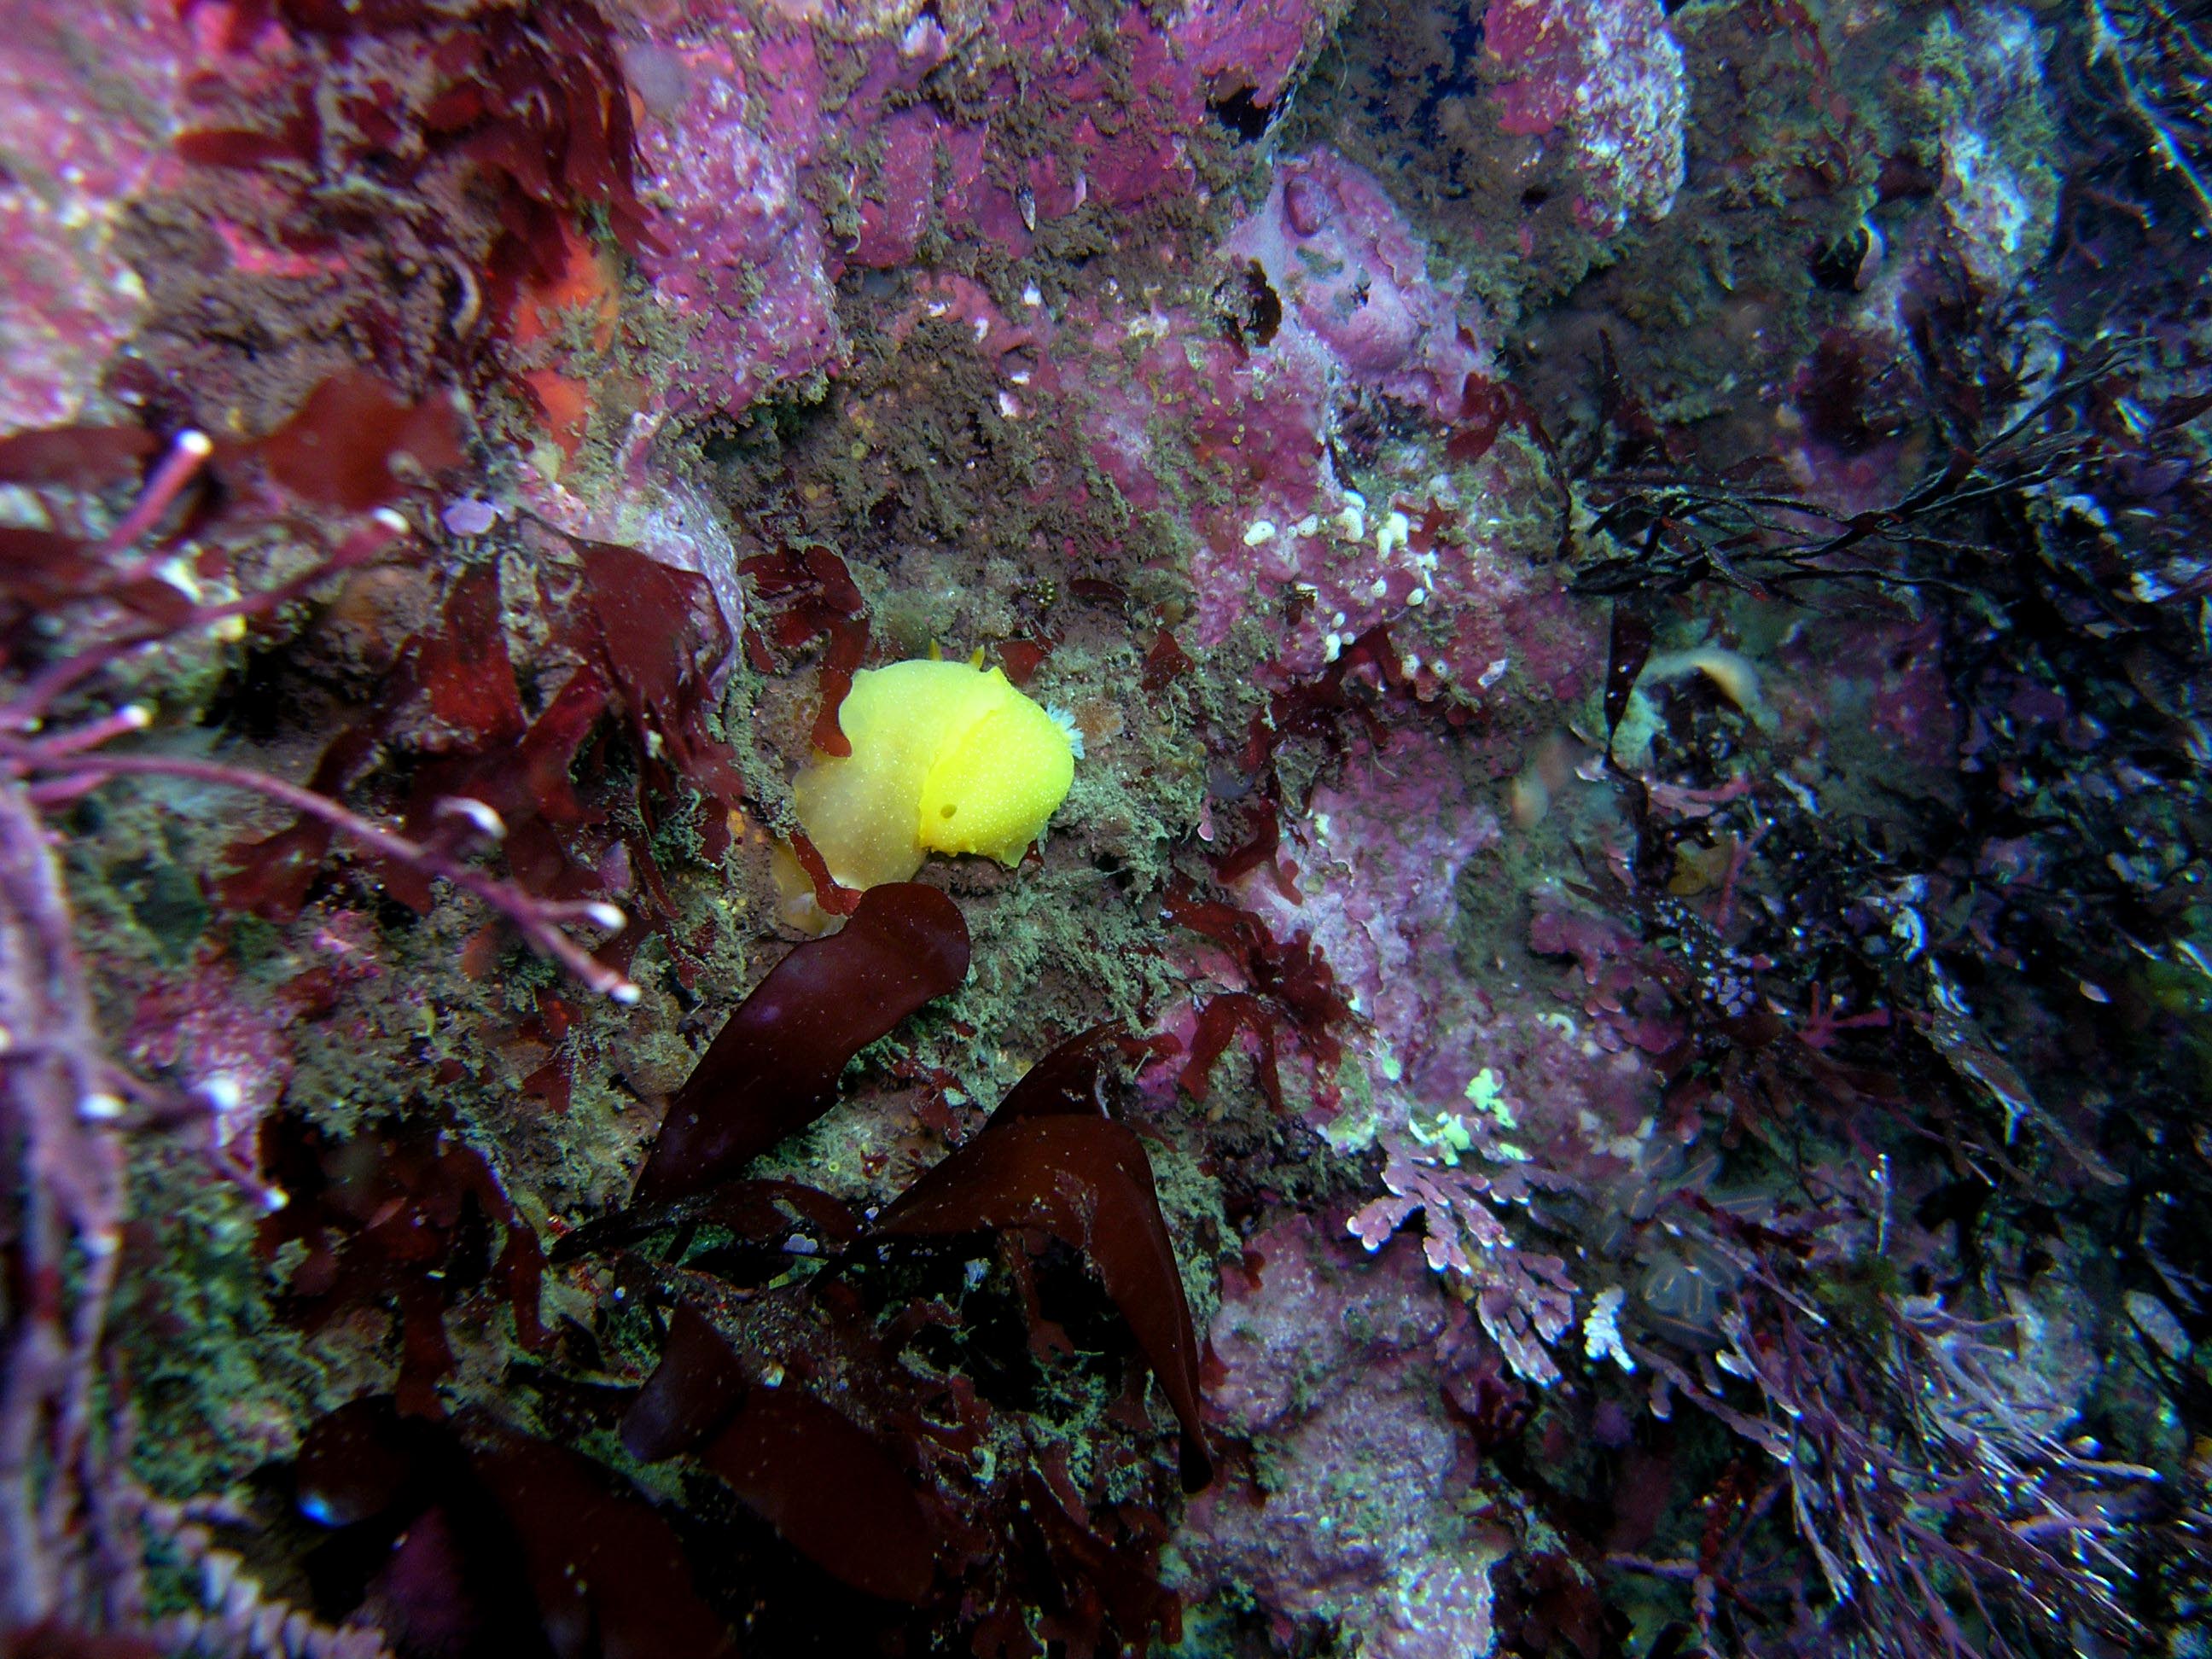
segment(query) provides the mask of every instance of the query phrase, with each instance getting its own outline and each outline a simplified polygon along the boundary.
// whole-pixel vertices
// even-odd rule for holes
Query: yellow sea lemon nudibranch
[[[793,799],[800,826],[839,884],[857,889],[911,878],[929,852],[982,854],[1013,866],[1043,829],[1072,787],[1075,754],[1069,733],[1054,716],[1011,684],[1002,671],[960,661],[917,659],[857,672],[839,711],[839,727],[852,747],[848,757],[816,753],[794,781]]]

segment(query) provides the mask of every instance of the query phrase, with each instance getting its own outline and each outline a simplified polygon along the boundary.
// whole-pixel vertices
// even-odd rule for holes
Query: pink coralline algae
[[[92,7],[12,9],[0,49],[0,433],[76,419],[109,355],[137,326],[146,298],[137,277],[111,245],[121,210],[167,168],[179,66],[189,47],[169,0],[122,0]],[[96,83],[82,71],[87,64],[100,66]]]
[[[1291,162],[1265,204],[1221,247],[1231,287],[1260,281],[1281,305],[1280,324],[1238,340],[1206,337],[1206,326],[1182,309],[1093,310],[1088,345],[1100,356],[1139,343],[1133,374],[1091,380],[1086,420],[1097,460],[1133,508],[1187,513],[1198,597],[1194,642],[1213,649],[1252,619],[1265,623],[1280,672],[1295,680],[1319,673],[1367,629],[1389,626],[1419,694],[1477,699],[1512,670],[1559,697],[1577,696],[1601,653],[1586,621],[1553,579],[1506,546],[1503,502],[1527,486],[1507,475],[1504,445],[1475,463],[1472,491],[1444,475],[1407,477],[1387,501],[1368,501],[1338,471],[1327,436],[1362,398],[1382,398],[1445,422],[1468,416],[1471,399],[1491,392],[1492,356],[1456,283],[1431,280],[1427,252],[1373,178],[1330,152]],[[1160,481],[1182,471],[1198,487],[1176,500]]]
[[[1120,17],[1110,51],[1097,50],[1094,24],[1076,9],[1046,0],[1002,0],[973,27],[950,36],[927,10],[905,24],[902,33],[866,47],[865,76],[833,115],[840,141],[880,128],[879,141],[852,149],[879,150],[880,163],[855,171],[851,191],[862,221],[849,249],[850,262],[884,269],[908,260],[920,231],[934,222],[951,236],[982,239],[1018,257],[1029,252],[1037,228],[1093,201],[1115,210],[1195,191],[1197,179],[1185,145],[1215,102],[1244,93],[1263,108],[1278,98],[1325,11],[1308,0],[1269,0],[1249,6],[1206,0],[1168,15],[1133,7]],[[969,102],[1030,111],[1040,126],[1020,136],[994,125],[953,119],[924,102],[880,120],[902,92],[942,63]],[[920,163],[934,155],[935,178]]]
[[[1494,0],[1485,15],[1485,44],[1499,78],[1492,88],[1507,132],[1552,139],[1568,146],[1582,184],[1573,206],[1577,221],[1597,235],[1611,235],[1634,217],[1665,217],[1685,177],[1683,131],[1687,96],[1682,57],[1657,0]]]
[[[1625,1007],[1605,970],[1636,942],[1609,933],[1589,945],[1593,980],[1579,1005],[1568,987],[1494,981],[1481,991],[1426,967],[1453,957],[1464,888],[1503,830],[1479,798],[1477,781],[1443,736],[1416,728],[1393,731],[1387,749],[1355,744],[1340,781],[1316,790],[1308,811],[1284,820],[1280,870],[1256,869],[1237,883],[1237,896],[1278,936],[1304,935],[1333,970],[1358,1020],[1346,1031],[1342,1096],[1316,1127],[1343,1150],[1376,1146],[1384,1154],[1383,1193],[1349,1218],[1348,1229],[1371,1249],[1383,1249],[1398,1229],[1417,1224],[1428,1264],[1463,1298],[1515,1372],[1540,1384],[1560,1375],[1549,1351],[1569,1335],[1581,1288],[1533,1225],[1530,1201],[1564,1179],[1589,1189],[1631,1180],[1680,1158],[1680,1142],[1656,1118],[1658,1071],[1644,1050],[1674,1036]],[[1571,954],[1583,942],[1547,909],[1540,912],[1532,943],[1543,954]]]
[[[272,988],[257,986],[220,956],[206,954],[185,975],[164,980],[141,996],[124,1043],[134,1060],[161,1073],[210,1114],[212,1146],[224,1163],[249,1176],[258,1161],[257,1140],[262,1123],[276,1110],[295,1072],[299,1035],[307,1024],[330,1013],[343,987],[380,975],[372,924],[360,912],[338,910],[321,918],[293,976]]]
[[[1216,102],[1244,94],[1263,107],[1279,95],[1324,13],[1309,0],[1193,4],[1166,19],[1133,8],[1121,17],[1112,52],[1097,50],[1091,21],[1062,4],[1006,0],[951,33],[931,9],[830,7],[805,21],[742,5],[696,7],[674,27],[634,21],[624,64],[646,107],[640,140],[666,252],[641,258],[659,300],[691,331],[681,393],[701,407],[739,408],[762,392],[842,366],[848,348],[834,312],[832,285],[848,268],[893,269],[910,263],[927,234],[985,243],[1017,258],[1029,252],[1041,228],[1084,209],[1125,210],[1199,189],[1186,144]],[[957,92],[960,107],[1025,111],[1022,126],[955,114],[931,92]]]
[[[1501,505],[1512,488],[1495,460],[1478,468],[1471,490],[1442,474],[1374,503],[1336,478],[1322,439],[1330,417],[1328,384],[1293,346],[1237,362],[1227,345],[1164,342],[1146,352],[1139,373],[1163,410],[1187,419],[1194,471],[1229,487],[1229,501],[1199,501],[1191,507],[1196,644],[1212,650],[1255,619],[1267,627],[1275,666],[1291,680],[1317,675],[1370,629],[1389,627],[1403,672],[1425,699],[1448,689],[1465,702],[1478,702],[1511,672],[1559,698],[1575,697],[1598,668],[1602,650],[1589,621],[1554,579],[1507,547]],[[1101,459],[1134,505],[1152,505],[1154,486],[1137,475],[1161,427],[1119,410],[1102,431]],[[1130,386],[1101,400],[1143,405],[1142,387]]]
[[[1448,688],[1463,702],[1479,702],[1510,672],[1563,700],[1577,696],[1597,666],[1598,646],[1589,623],[1554,581],[1504,545],[1496,497],[1486,488],[1463,493],[1443,477],[1375,505],[1348,490],[1297,519],[1254,519],[1237,535],[1211,536],[1192,561],[1199,591],[1199,642],[1215,646],[1258,605],[1290,601],[1276,641],[1278,665],[1295,678],[1315,674],[1371,628],[1389,627],[1404,672],[1424,699]]]
[[[1451,1045],[1451,1033],[1437,1020],[1436,983],[1419,966],[1450,954],[1458,874],[1472,857],[1498,844],[1502,832],[1496,816],[1478,800],[1446,738],[1414,726],[1392,731],[1386,750],[1362,739],[1347,757],[1340,781],[1317,787],[1305,812],[1285,819],[1280,858],[1292,870],[1293,902],[1275,871],[1256,870],[1237,884],[1237,897],[1280,937],[1305,933],[1324,956],[1363,1024],[1351,1041],[1374,1067],[1425,1069],[1437,1052]],[[1462,1060],[1462,1069],[1440,1082],[1455,1098],[1476,1069]]]
[[[1285,307],[1285,349],[1294,350],[1298,332],[1309,332],[1327,348],[1350,380],[1450,421],[1460,414],[1468,376],[1488,371],[1489,354],[1460,318],[1465,303],[1456,282],[1439,287],[1430,281],[1427,252],[1373,176],[1325,149],[1282,166],[1264,207],[1229,237],[1224,250],[1233,262],[1255,261]]]
[[[1246,878],[1241,896],[1273,929],[1308,931],[1362,1018],[1347,1039],[1347,1051],[1364,1075],[1326,1131],[1346,1147],[1378,1142],[1385,1152],[1388,1194],[1352,1218],[1352,1229],[1373,1249],[1419,1211],[1429,1264],[1475,1297],[1485,1324],[1522,1373],[1543,1382],[1558,1375],[1540,1345],[1558,1340],[1572,1319],[1572,1287],[1555,1257],[1522,1252],[1493,1206],[1522,1194],[1501,1121],[1492,1121],[1499,1097],[1486,1061],[1518,1046],[1505,1040],[1508,1030],[1540,1038],[1541,1028],[1498,1017],[1494,1002],[1465,996],[1454,978],[1420,972],[1420,964],[1450,958],[1461,870],[1501,838],[1498,821],[1478,800],[1442,738],[1419,731],[1399,731],[1386,753],[1365,750],[1349,758],[1341,783],[1316,792],[1309,811],[1284,825],[1285,848],[1297,867],[1294,904],[1279,882],[1259,872]],[[1482,1152],[1504,1159],[1505,1180],[1495,1184],[1480,1171]]]
[[[746,82],[726,40],[686,40],[633,47],[624,64],[647,106],[640,127],[640,151],[665,252],[643,250],[640,259],[659,302],[690,331],[672,377],[674,402],[696,408],[741,408],[766,390],[842,363],[848,347],[836,318],[818,212],[801,194],[797,158],[749,124],[742,90]]]
[[[1400,1243],[1372,1258],[1300,1215],[1252,1239],[1245,1270],[1228,1272],[1211,1342],[1221,1369],[1209,1401],[1223,1429],[1253,1443],[1267,1471],[1265,1495],[1243,1482],[1219,1485],[1195,1500],[1177,1542],[1188,1589],[1210,1592],[1230,1587],[1255,1601],[1286,1650],[1298,1632],[1334,1625],[1347,1644],[1378,1659],[1457,1659],[1492,1649],[1489,1558],[1495,1552],[1457,1510],[1473,1466],[1443,1399],[1447,1378],[1474,1360],[1464,1313],[1439,1295],[1410,1246]]]
[[[258,1124],[277,1105],[295,1067],[293,1043],[283,1030],[289,1012],[255,1006],[234,970],[216,958],[198,963],[190,979],[167,982],[141,998],[125,1049],[136,1061],[169,1073],[210,1112],[214,1146],[251,1163]]]

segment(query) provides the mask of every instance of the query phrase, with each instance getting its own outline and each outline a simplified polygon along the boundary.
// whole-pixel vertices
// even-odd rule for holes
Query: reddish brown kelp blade
[[[662,1359],[623,1421],[623,1446],[641,1459],[655,1462],[691,1449],[712,1435],[701,1460],[727,1482],[746,1504],[822,1568],[865,1593],[916,1603],[927,1595],[934,1571],[935,1532],[911,1486],[872,1437],[843,1415],[805,1394],[797,1384],[747,1389],[737,1356],[708,1319],[687,1303],[675,1310]]]
[[[744,1394],[744,1382],[735,1356],[706,1317],[688,1303],[679,1303],[673,1312],[660,1361],[623,1417],[619,1433],[625,1449],[643,1462],[657,1462],[690,1450],[726,1422]]]
[[[992,1113],[988,1127],[1026,1119],[1053,1115],[1104,1115],[1104,1107],[1099,1093],[1102,1064],[1108,1051],[1132,1042],[1118,1022],[1109,1022],[1093,1027],[1061,1042],[1029,1068]]]
[[[648,1505],[622,1489],[611,1475],[580,1455],[542,1440],[506,1434],[475,1460],[476,1474],[496,1500],[519,1539],[528,1585],[555,1659],[719,1659],[734,1651],[726,1630],[696,1592],[683,1547],[672,1528]]]
[[[837,1079],[851,1057],[924,1005],[962,984],[970,960],[968,932],[957,906],[940,891],[918,884],[890,884],[868,890],[841,933],[794,947],[732,1016],[674,1099],[637,1184],[634,1202],[657,1203],[704,1189],[821,1115],[835,1101]]]
[[[264,463],[277,483],[307,501],[349,512],[365,512],[403,494],[407,486],[391,467],[395,456],[408,454],[423,471],[436,473],[464,460],[458,417],[451,403],[435,395],[420,404],[408,405],[369,370],[349,368],[319,382],[293,416],[258,446]]]
[[[917,1603],[927,1595],[934,1571],[934,1531],[912,1489],[873,1438],[842,1414],[792,1387],[754,1389],[732,1424],[706,1449],[702,1460],[791,1544],[842,1580],[872,1595]]]
[[[706,794],[734,802],[743,787],[726,751],[707,725],[715,670],[728,652],[727,631],[705,580],[696,573],[671,568],[629,547],[571,538],[586,573],[583,585],[608,681],[617,690],[637,746],[645,756],[664,756],[673,772]]]
[[[301,1511],[320,1526],[333,1528],[353,1525],[390,1511],[412,1492],[417,1502],[427,1501],[424,1471],[447,1443],[443,1426],[402,1416],[391,1395],[356,1398],[313,1423],[301,1439],[295,1471],[298,1505]]]
[[[61,485],[82,489],[100,489],[123,480],[160,446],[153,434],[137,427],[70,426],[13,433],[0,440],[0,481],[30,485]]]
[[[1133,1130],[1100,1115],[1079,1115],[1076,1098],[1056,1087],[1026,1101],[1023,1116],[996,1115],[977,1138],[947,1158],[884,1211],[878,1231],[893,1235],[942,1235],[995,1229],[1039,1228],[1087,1255],[1160,1380],[1183,1430],[1183,1480],[1194,1491],[1211,1480],[1212,1468],[1200,1421],[1197,1344],[1172,1246],[1160,1211],[1148,1161]]]
[[[869,632],[864,599],[843,562],[824,549],[784,550],[744,561],[739,568],[749,578],[759,605],[760,625],[747,629],[747,647],[756,666],[765,672],[774,661],[767,648],[769,636],[785,651],[797,650],[825,634],[830,641],[821,667],[822,699],[812,733],[814,747],[834,756],[849,756],[851,747],[838,723],[838,712],[865,654]]]
[[[989,1125],[999,1126],[1020,1119],[1058,1115],[1109,1115],[1102,1091],[1102,1069],[1111,1054],[1134,1068],[1160,1055],[1163,1043],[1172,1043],[1172,1039],[1134,1037],[1120,1021],[1107,1021],[1065,1039],[1030,1066],[992,1113]]]
[[[581,1455],[468,1413],[454,1425],[403,1415],[389,1395],[357,1399],[321,1419],[306,1432],[295,1472],[298,1508],[328,1534],[307,1566],[318,1594],[336,1609],[364,1607],[400,1654],[486,1659],[725,1659],[733,1647],[722,1621],[698,1596],[683,1543],[666,1521],[620,1478]]]

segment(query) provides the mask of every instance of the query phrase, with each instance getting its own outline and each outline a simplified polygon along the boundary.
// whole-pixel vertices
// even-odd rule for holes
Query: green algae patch
[[[158,1495],[176,1499],[232,1490],[264,1464],[289,1455],[299,1425],[341,1399],[276,1307],[278,1281],[256,1243],[259,1214],[244,1192],[218,1178],[199,1158],[179,1148],[148,1147],[131,1165],[134,1208],[165,1218],[159,1232],[133,1232],[115,1316],[149,1339],[134,1346],[127,1380],[139,1422],[131,1458],[135,1473]]]

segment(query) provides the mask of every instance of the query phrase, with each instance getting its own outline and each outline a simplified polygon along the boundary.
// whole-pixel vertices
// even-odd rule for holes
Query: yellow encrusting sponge
[[[911,878],[928,852],[983,854],[1015,866],[1064,799],[1073,782],[1074,754],[1068,735],[1054,716],[1010,684],[1001,670],[959,662],[922,659],[857,672],[839,711],[839,725],[853,751],[843,758],[817,752],[794,781],[794,806],[801,826],[839,884],[857,889]]]

